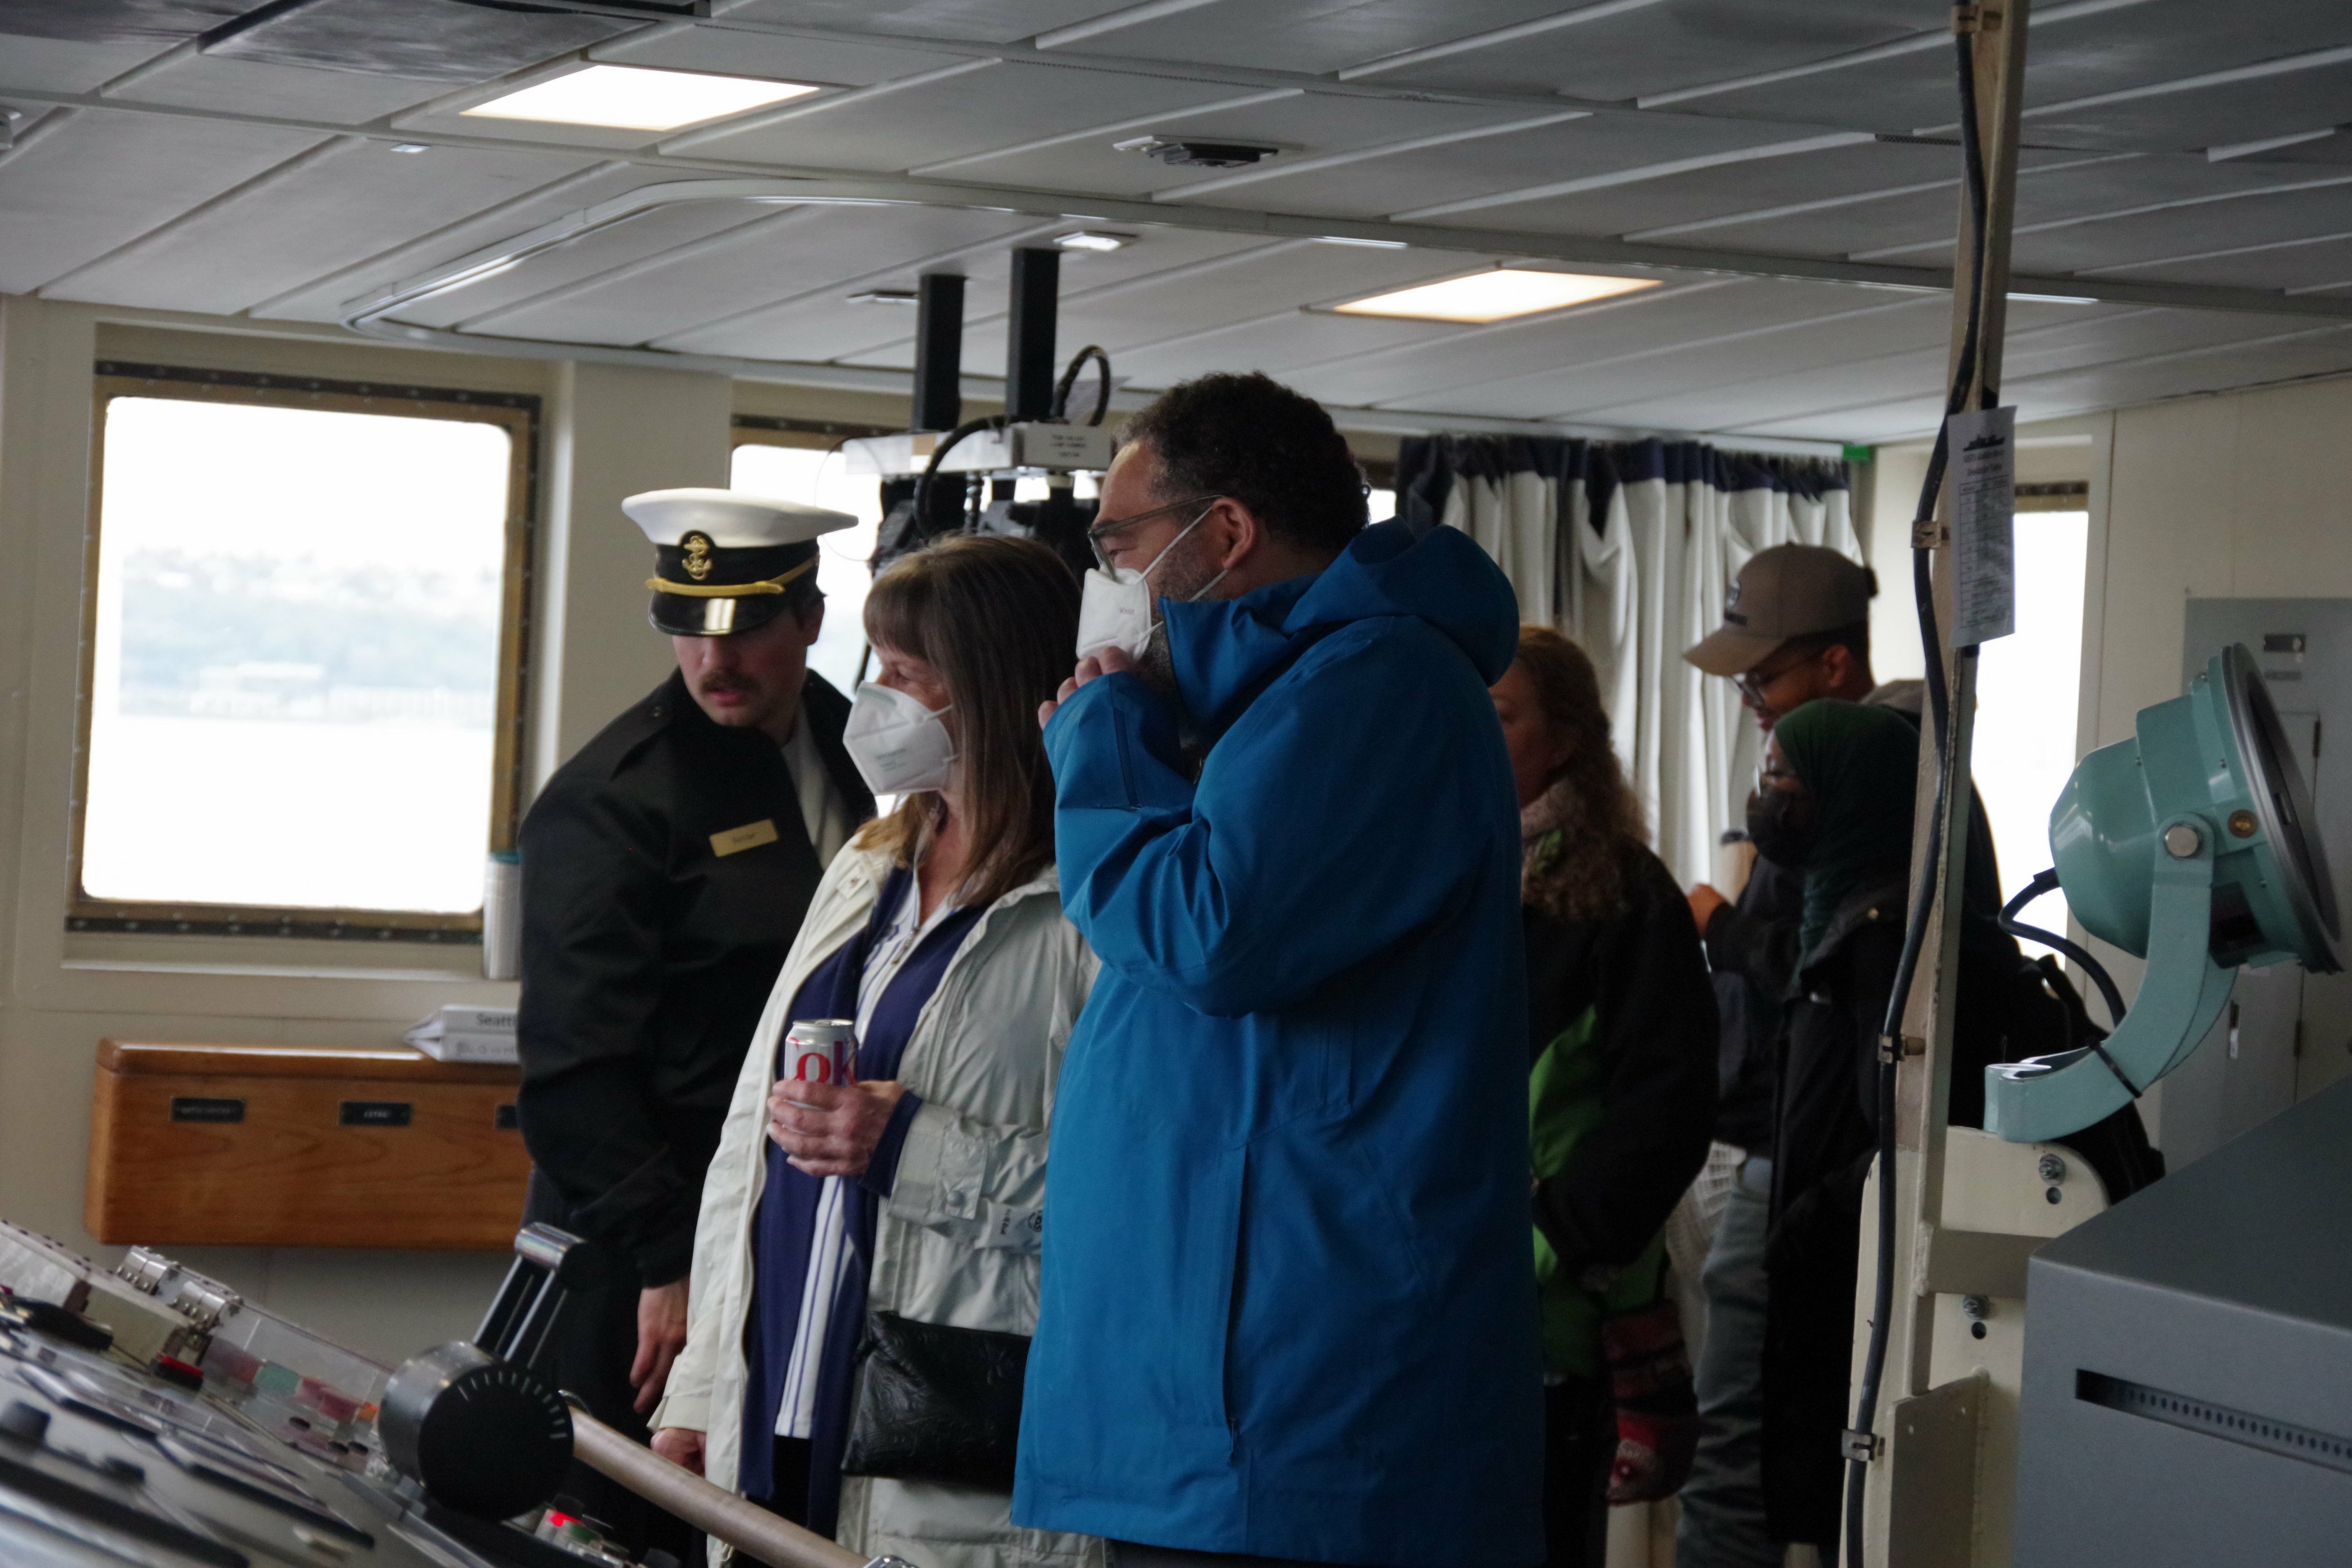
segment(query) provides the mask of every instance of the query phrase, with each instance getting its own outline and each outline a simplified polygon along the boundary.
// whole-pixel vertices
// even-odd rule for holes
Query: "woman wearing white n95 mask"
[[[875,790],[901,796],[897,810],[856,836],[827,871],[752,1040],[706,1183],[696,1238],[689,1337],[654,1420],[656,1451],[870,1557],[892,1553],[929,1568],[1007,1568],[1016,1558],[1069,1568],[1099,1568],[1104,1551],[1094,1538],[1015,1530],[1008,1517],[1020,1381],[1019,1339],[1034,1330],[1048,1113],[1063,1049],[1093,982],[1095,960],[1062,913],[1053,862],[1052,785],[1033,712],[1066,671],[1080,595],[1066,566],[1044,545],[1004,538],[957,538],[903,558],[876,579],[864,611],[879,672],[859,693],[844,743]],[[855,1081],[840,1085],[778,1080],[778,1054],[795,1021],[855,1020]],[[971,1407],[970,1386],[1003,1397]]]

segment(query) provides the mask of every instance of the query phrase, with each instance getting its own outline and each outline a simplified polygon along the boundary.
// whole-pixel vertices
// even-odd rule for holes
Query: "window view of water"
[[[82,884],[88,896],[109,900],[459,913],[479,909],[490,800],[510,437],[499,425],[446,420],[132,397],[108,403]]]

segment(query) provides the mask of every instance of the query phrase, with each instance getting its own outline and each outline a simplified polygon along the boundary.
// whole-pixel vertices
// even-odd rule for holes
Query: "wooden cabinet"
[[[439,1062],[412,1051],[105,1041],[99,1046],[85,1215],[89,1232],[104,1242],[507,1249],[520,1222],[530,1164],[515,1118],[518,1068]]]

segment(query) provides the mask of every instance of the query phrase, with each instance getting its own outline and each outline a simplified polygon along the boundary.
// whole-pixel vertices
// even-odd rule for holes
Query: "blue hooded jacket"
[[[1515,657],[1517,605],[1507,578],[1465,534],[1375,525],[1322,573],[1269,585],[1233,601],[1162,604],[1183,714],[1209,751],[1194,783],[1180,749],[1178,709],[1137,674],[1112,674],[1077,691],[1048,724],[1063,904],[1103,965],[1064,1062],[1053,1112],[1039,1327],[1030,1354],[1013,1513],[1018,1523],[1185,1549],[1394,1568],[1517,1568],[1540,1562],[1540,1373],[1529,1224],[1518,823],[1512,777],[1487,689]]]

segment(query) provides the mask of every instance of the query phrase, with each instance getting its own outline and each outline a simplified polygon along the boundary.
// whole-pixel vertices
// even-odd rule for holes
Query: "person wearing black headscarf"
[[[1837,1442],[1852,1414],[1849,1385],[1863,1191],[1877,1145],[1876,1052],[1905,936],[1920,735],[1914,721],[1888,708],[1822,699],[1793,709],[1774,727],[1759,790],[1749,803],[1748,830],[1759,854],[1804,878],[1798,961],[1781,1018],[1775,1108],[1775,1162],[1766,1257],[1769,1293],[1764,1340],[1764,1487],[1768,1528],[1775,1541],[1835,1545],[1844,1466]],[[1950,1047],[1949,1125],[1980,1126],[1986,1066],[2071,1043],[2069,1030],[2090,1027],[2062,976],[2026,959],[1997,922],[1998,884],[1973,838],[1962,883],[1959,991]],[[2111,1202],[2163,1174],[2131,1106],[2068,1140],[2097,1171]]]
[[[1749,806],[1749,832],[1760,854],[1804,876],[1797,970],[1784,1010],[1780,1043],[1764,1355],[1764,1486],[1769,1529],[1775,1540],[1832,1546],[1838,1540],[1842,1468],[1837,1444],[1846,1416],[1862,1188],[1875,1145],[1874,1051],[1904,939],[1919,735],[1903,716],[1885,709],[1823,699],[1804,705],[1780,720],[1768,750],[1762,787]]]

